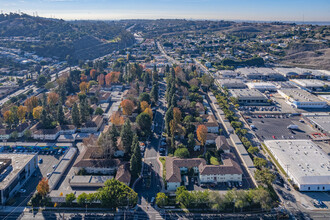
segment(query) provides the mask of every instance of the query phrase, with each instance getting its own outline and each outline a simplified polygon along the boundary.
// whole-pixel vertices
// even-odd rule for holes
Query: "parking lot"
[[[39,153],[38,158],[38,162],[41,158],[43,162],[38,164],[40,165],[39,166],[40,172],[43,177],[47,177],[48,172],[49,173],[52,173],[54,170],[54,166],[56,166],[59,162],[60,160],[63,156],[63,154],[59,155],[40,155]]]
[[[247,180],[243,177],[243,181],[241,182],[241,186],[239,182],[224,182],[216,184],[211,183],[203,184],[199,184],[197,178],[199,177],[190,177],[188,178],[189,184],[185,187],[190,191],[203,191],[206,189],[208,189],[214,191],[225,191],[225,192],[229,189],[237,188],[238,189],[247,189],[249,188],[249,184]]]
[[[309,133],[316,132],[303,121],[301,121],[300,116],[292,116],[290,117],[286,115],[282,116],[283,115],[255,115],[247,120],[250,126],[253,125],[254,127],[254,131],[260,140],[282,139],[280,140],[289,139],[309,139]],[[287,129],[289,125],[297,125],[299,129],[293,130]]]

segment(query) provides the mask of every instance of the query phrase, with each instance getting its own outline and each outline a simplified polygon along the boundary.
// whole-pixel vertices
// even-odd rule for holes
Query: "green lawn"
[[[210,163],[213,165],[220,165],[220,164],[217,158],[213,156],[210,158]]]
[[[160,157],[159,159],[162,164],[163,168],[163,178],[165,182],[166,174],[166,166],[165,168],[166,157]]]

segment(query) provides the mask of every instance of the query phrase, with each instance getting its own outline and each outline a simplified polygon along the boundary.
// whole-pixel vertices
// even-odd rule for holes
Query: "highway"
[[[0,106],[1,106],[5,103],[10,100],[11,97],[14,97],[27,92],[27,91],[32,90],[35,92],[39,89],[34,85],[28,85],[22,88],[10,95],[0,100]],[[62,75],[65,72],[69,71],[70,68],[68,66],[67,68],[58,72],[58,76]],[[55,81],[56,79],[56,73],[55,73],[51,75],[51,82]],[[78,66],[74,67],[72,68],[78,68],[76,67]]]

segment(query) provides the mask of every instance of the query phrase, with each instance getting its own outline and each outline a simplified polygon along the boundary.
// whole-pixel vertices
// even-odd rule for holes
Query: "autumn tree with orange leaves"
[[[179,108],[175,107],[173,109],[173,119],[177,124],[181,122],[182,114]]]
[[[48,94],[47,101],[50,106],[55,106],[59,100],[59,96],[58,94],[54,92],[51,92]]]
[[[85,74],[81,74],[81,78],[80,76],[81,81],[87,81],[87,76]]]
[[[3,114],[4,120],[8,125],[9,126],[11,126],[14,122],[14,117],[13,113],[9,110],[7,111]]]
[[[144,112],[146,108],[150,108],[150,105],[147,103],[149,102],[143,101],[140,103],[141,111]]]
[[[84,82],[81,82],[79,86],[80,90],[82,93],[86,93],[88,90],[88,83]]]
[[[208,131],[207,127],[204,125],[199,125],[196,132],[198,140],[200,141],[203,146],[205,145]]]
[[[91,69],[90,72],[90,76],[93,80],[96,76],[97,71],[95,69]]]
[[[122,101],[121,104],[122,110],[124,115],[131,115],[133,112],[134,108],[134,104],[131,100],[127,99],[126,99]]]
[[[100,86],[103,86],[105,81],[105,77],[104,74],[100,74],[97,78],[97,80]]]
[[[37,192],[44,198],[49,192],[49,188],[48,179],[44,177],[45,178],[42,178],[37,186]]]
[[[17,112],[17,116],[20,122],[23,123],[25,121],[25,117],[27,112],[27,107],[23,106],[19,106]]]
[[[111,123],[117,126],[119,125],[123,125],[125,120],[124,119],[121,115],[120,112],[116,111],[116,112],[112,114],[110,119]]]
[[[32,113],[33,109],[34,108],[38,106],[38,98],[35,96],[33,96],[31,97],[25,100],[27,101],[24,102],[24,106],[26,106],[27,107],[27,111],[30,113]]]
[[[77,102],[78,100],[78,96],[68,96],[67,101],[66,99],[65,105],[69,107],[70,109],[73,105],[73,104]]]
[[[42,111],[43,110],[42,106],[38,106],[34,108],[33,111],[33,118],[36,119],[40,119]]]
[[[105,77],[105,82],[107,86],[110,86],[112,81],[111,76],[111,75],[109,72]]]
[[[144,111],[144,113],[146,113],[151,117],[149,118],[153,119],[153,114],[152,109],[148,107],[148,109],[147,107]]]

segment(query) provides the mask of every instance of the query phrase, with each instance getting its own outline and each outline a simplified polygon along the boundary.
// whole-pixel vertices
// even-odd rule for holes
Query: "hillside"
[[[134,41],[133,35],[117,24],[108,22],[92,21],[86,21],[72,22],[56,19],[50,19],[39,17],[35,17],[24,14],[20,15],[16,14],[0,14],[0,37],[7,39],[0,41],[0,46],[14,48],[18,48],[30,52],[35,52],[37,55],[45,57],[56,57],[61,60],[65,60],[69,58],[71,62],[76,62],[80,59],[92,59],[104,55],[118,46],[131,45]],[[12,40],[11,37],[22,37],[21,41]],[[35,41],[23,40],[28,37],[33,38]]]

